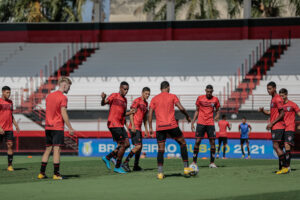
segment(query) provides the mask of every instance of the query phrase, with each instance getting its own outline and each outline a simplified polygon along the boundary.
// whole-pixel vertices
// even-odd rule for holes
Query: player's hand
[[[0,134],[3,135],[5,133],[3,129],[1,127],[0,129]]]
[[[261,107],[257,110],[260,112],[264,112],[264,107]]]
[[[107,95],[103,92],[101,94],[101,98],[104,99],[105,99]]]
[[[133,127],[131,128],[131,132],[136,133],[136,129],[137,128]]]
[[[217,115],[214,119],[216,122],[219,121],[219,117]]]
[[[75,133],[75,130],[72,128],[70,130],[69,128],[69,133],[72,137]]]
[[[20,133],[20,130],[18,126],[16,128],[17,133]]]
[[[298,130],[300,130],[300,123],[297,127]]]
[[[191,119],[188,115],[187,118],[186,118],[189,124],[191,121]]]
[[[146,129],[145,132],[144,136],[146,139],[149,135],[149,133]]]
[[[272,126],[273,128],[273,123],[269,123],[266,128],[267,130],[271,130]]]
[[[149,131],[150,135],[149,135],[152,139],[154,137],[154,133],[152,129]]]
[[[191,125],[191,128],[192,132],[195,132],[195,127],[193,122]]]

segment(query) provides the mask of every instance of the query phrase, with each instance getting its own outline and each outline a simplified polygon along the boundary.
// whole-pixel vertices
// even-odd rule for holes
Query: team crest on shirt
[[[216,105],[213,103],[211,103],[211,106],[214,107]]]
[[[290,111],[291,109],[291,107],[287,107],[287,111]]]

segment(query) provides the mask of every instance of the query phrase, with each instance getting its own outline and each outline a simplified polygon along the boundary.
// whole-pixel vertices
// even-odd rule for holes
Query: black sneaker
[[[139,166],[138,165],[133,167],[133,171],[143,171],[143,169]]]
[[[128,163],[124,163],[123,162],[122,167],[126,172],[131,172],[131,170]]]

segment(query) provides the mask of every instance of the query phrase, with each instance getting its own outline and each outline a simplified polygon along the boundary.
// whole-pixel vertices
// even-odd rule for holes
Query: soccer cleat
[[[223,157],[222,159],[229,159],[227,157]]]
[[[128,162],[122,164],[122,168],[127,172],[131,172],[131,170],[129,166]]]
[[[217,167],[215,163],[210,163],[209,166],[209,168],[217,168]]]
[[[289,173],[289,168],[285,167],[282,168],[282,169],[276,172],[276,174],[285,174]]]
[[[247,159],[251,159],[251,158],[250,154],[247,158]]]
[[[216,156],[217,160],[219,158],[219,154],[217,154]]]
[[[64,178],[60,175],[53,175],[53,180],[62,180]]]
[[[245,155],[242,155],[241,159],[244,159],[245,157]]]
[[[14,169],[11,165],[9,167],[8,165],[7,171],[12,171],[10,172],[14,171]]]
[[[162,173],[158,173],[157,175],[157,179],[162,180],[165,178],[164,174]]]
[[[128,173],[121,167],[118,168],[114,168],[114,170],[113,171],[117,173],[124,174]]]
[[[44,179],[48,178],[45,174],[39,173],[37,178],[40,179]]]
[[[185,176],[192,175],[190,174],[194,172],[194,169],[190,167],[185,167],[184,170],[184,174]]]
[[[109,160],[104,156],[103,158],[102,156],[102,161],[103,161],[108,169],[111,170],[110,161],[111,160]]]
[[[116,165],[116,161],[117,162],[115,158],[114,157],[110,159],[111,162],[115,165]]]
[[[133,167],[133,171],[143,171],[143,169],[139,166],[138,165]]]

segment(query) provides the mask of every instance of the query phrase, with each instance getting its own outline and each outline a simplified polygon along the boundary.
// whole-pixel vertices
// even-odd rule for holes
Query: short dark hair
[[[165,89],[169,87],[170,85],[168,81],[163,81],[161,84],[160,90],[161,89]]]
[[[120,87],[125,85],[128,86],[130,85],[125,81],[123,81],[120,83]]]
[[[272,81],[268,83],[267,86],[272,86],[270,87],[276,88],[276,83]]]
[[[279,94],[280,93],[287,95],[288,94],[288,90],[285,88],[283,88],[279,90]]]
[[[142,92],[149,91],[150,93],[150,88],[148,87],[144,87],[142,90]]]
[[[209,85],[206,86],[206,89],[212,89],[213,91],[213,86],[209,84]]]
[[[247,118],[244,116],[241,118],[246,120]]]
[[[222,119],[225,119],[226,117],[226,115],[224,113],[222,116]]]
[[[4,86],[3,88],[2,86],[2,91],[8,91],[6,90],[11,91],[11,88],[8,86]]]

